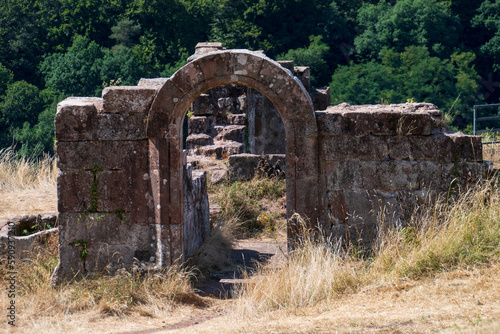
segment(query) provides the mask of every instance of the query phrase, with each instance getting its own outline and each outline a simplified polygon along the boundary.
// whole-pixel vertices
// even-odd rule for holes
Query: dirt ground
[[[95,312],[81,313],[54,318],[48,317],[39,317],[35,319],[24,319],[20,315],[18,327],[11,333],[112,333],[135,334],[170,333],[435,333],[439,332],[454,333],[500,333],[500,267],[477,270],[463,270],[440,274],[434,278],[423,281],[400,280],[372,285],[360,289],[357,293],[341,296],[333,300],[323,302],[318,305],[293,312],[279,311],[250,316],[237,312],[237,301],[207,298],[208,306],[204,308],[184,305],[165,310],[160,310],[152,316],[110,317]]]
[[[494,267],[479,269],[466,269],[439,274],[435,277],[419,281],[400,279],[375,284],[359,288],[357,292],[336,297],[313,306],[294,311],[277,311],[249,315],[239,311],[237,299],[205,297],[207,306],[201,306],[181,304],[156,310],[154,314],[143,316],[138,315],[123,317],[108,316],[97,311],[61,315],[56,317],[43,315],[45,310],[41,310],[39,315],[28,318],[24,317],[22,310],[18,310],[18,325],[14,328],[7,325],[3,316],[0,325],[0,333],[86,333],[113,333],[136,334],[171,333],[438,333],[500,333],[500,264]],[[7,219],[20,214],[56,211],[56,187],[39,192],[30,191],[0,194],[0,219]],[[244,254],[244,249],[268,256],[278,254],[283,245],[273,245],[272,240],[253,240],[239,243],[235,246],[236,255]],[[277,256],[270,261],[282,262]]]

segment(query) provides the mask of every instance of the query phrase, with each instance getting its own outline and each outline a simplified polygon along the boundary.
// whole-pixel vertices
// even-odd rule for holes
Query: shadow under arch
[[[285,126],[286,140],[287,217],[296,213],[308,218],[311,224],[315,224],[320,212],[319,193],[318,130],[311,99],[300,81],[278,63],[260,53],[243,50],[225,50],[209,53],[194,60],[179,70],[162,85],[150,109],[147,122],[147,134],[149,141],[149,158],[151,185],[155,206],[155,221],[157,228],[157,260],[159,265],[167,265],[182,257],[183,241],[183,216],[184,212],[183,193],[183,164],[182,131],[183,119],[190,105],[201,93],[218,86],[230,84],[238,84],[261,91],[276,107]],[[289,239],[293,237],[290,227],[287,234]]]

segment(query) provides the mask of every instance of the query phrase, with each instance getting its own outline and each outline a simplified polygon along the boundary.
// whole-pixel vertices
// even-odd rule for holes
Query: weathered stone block
[[[452,140],[449,136],[438,134],[439,135],[423,136],[412,136],[407,140],[410,145],[410,160],[428,160],[442,162],[451,162],[454,160],[452,146]]]
[[[188,93],[191,89],[199,84],[201,84],[204,79],[204,76],[202,71],[198,65],[196,60],[195,62],[188,63],[174,74],[171,79],[176,81],[178,88],[184,92],[184,93]]]
[[[68,280],[84,276],[87,272],[86,273],[85,263],[82,259],[81,252],[82,251],[79,247],[75,247],[67,245],[64,245],[64,252],[59,252],[59,263],[56,268],[52,279],[54,283],[58,284],[62,283],[65,279]],[[62,243],[60,240],[60,246]]]
[[[188,135],[195,134],[200,134],[215,135],[214,127],[216,122],[215,116],[191,116],[188,121]]]
[[[172,260],[177,263],[183,263],[185,259],[183,244],[183,224],[174,224],[170,225],[171,235],[170,243],[171,245],[171,252]]]
[[[350,134],[361,136],[362,135],[394,135],[398,134],[398,123],[402,117],[401,113],[383,112],[376,112],[378,113],[359,111],[361,112],[348,112],[343,115],[346,119],[347,126],[346,130],[349,129]]]
[[[229,124],[232,125],[246,125],[247,121],[247,117],[246,114],[231,114],[226,116],[227,119]]]
[[[252,154],[237,154],[229,156],[228,162],[230,167],[230,179],[233,181],[244,180],[248,180],[252,179],[255,174],[255,169],[261,159],[261,156]]]
[[[216,115],[220,113],[220,112],[217,106],[214,102],[209,94],[202,94],[192,102],[192,111],[193,115]]]
[[[459,162],[441,164],[442,186],[441,190],[445,191],[448,190],[462,190],[469,186],[476,184],[479,180],[485,177],[485,165],[481,163],[468,162],[462,161],[457,161]]]
[[[57,183],[58,193],[58,211],[60,214],[70,212],[83,212],[90,209],[90,205],[91,189],[93,181],[93,176],[91,172],[70,171],[72,172],[62,171],[58,175]]]
[[[189,163],[184,170],[184,245],[184,256],[188,257],[197,250],[210,234],[210,226],[209,217],[210,213],[207,189],[207,181],[206,172],[200,171],[193,171]]]
[[[103,101],[103,113],[122,113],[126,114],[147,113],[150,109],[157,92],[156,87],[144,86],[116,86],[105,88],[102,93]]]
[[[441,112],[432,104],[413,104],[352,106],[346,103],[327,108],[326,113],[316,113],[320,118],[318,124],[320,132],[327,134],[332,131],[356,135],[383,135],[387,136],[396,135],[428,135],[442,132],[443,128]],[[341,119],[330,114],[340,114]],[[326,124],[321,124],[323,120]]]
[[[460,132],[455,133],[448,135],[453,141],[453,158],[469,162],[483,162],[483,157],[481,140],[481,136],[469,136],[464,134]]]
[[[382,160],[387,159],[389,155],[389,148],[386,139],[381,136],[363,136],[340,135],[336,136],[330,136],[322,138],[321,143],[321,149],[320,156],[322,156],[327,163],[334,161],[350,160],[357,161]]]
[[[228,125],[230,126],[221,127],[219,133],[215,139],[215,140],[234,141],[242,143],[246,142],[245,141],[245,126],[239,125]]]
[[[195,53],[189,57],[188,57],[187,61],[190,62],[197,59],[204,57],[211,53],[215,51],[224,50],[226,49],[221,42],[201,42],[196,44],[195,49]]]
[[[318,141],[317,137],[296,137],[296,152],[297,156],[301,157],[305,157],[309,156],[311,159],[298,159],[295,164],[295,178],[301,179],[315,176],[317,178],[319,171],[319,167],[317,159],[319,159],[316,152],[318,152]],[[288,175],[288,169],[287,172]]]
[[[165,83],[168,79],[169,78],[141,78],[138,83],[138,86],[145,86],[152,87],[156,89],[160,89]]]
[[[257,52],[253,52],[246,50],[230,50],[231,57],[230,66],[231,74],[240,76],[244,76],[254,78],[258,78],[259,72],[263,65],[261,64],[272,61],[272,60],[266,57],[261,53]]]
[[[348,123],[346,117],[345,119],[341,113],[327,112],[316,112],[315,114],[317,119],[319,135],[321,136],[344,135],[348,135],[351,131],[347,131],[350,124]]]
[[[326,88],[320,88],[312,89],[310,92],[310,96],[312,100],[314,107],[315,110],[324,110],[328,108],[331,104],[331,97],[330,88],[328,87]]]
[[[109,170],[114,169],[134,169],[147,172],[148,168],[148,162],[149,142],[145,141],[106,141],[84,142],[58,142],[56,150],[58,158],[58,167],[62,170],[91,170],[96,166]]]
[[[213,144],[213,139],[211,136],[201,133],[199,134],[193,134],[187,137],[186,142],[186,148],[189,149],[194,149],[200,146],[214,145]]]
[[[280,66],[275,62],[267,59],[262,63],[262,67],[259,74],[259,80],[264,84],[272,91],[279,95],[287,90],[288,92],[294,87],[294,82],[292,73],[286,69]]]
[[[298,66],[294,67],[294,73],[302,83],[308,93],[310,90],[310,67],[306,66]]]
[[[102,113],[97,115],[95,129],[96,127],[96,133],[95,138],[98,140],[144,140],[148,138],[146,133],[147,123],[147,115],[143,114],[104,114]]]
[[[419,173],[418,164],[414,162],[404,160],[402,161],[396,161],[360,162],[360,175],[362,188],[367,190],[376,189],[386,191],[404,189],[418,189],[419,187],[418,179]]]
[[[292,73],[294,72],[294,61],[292,60],[281,60],[277,61],[281,66],[287,69]]]
[[[120,269],[129,269],[134,261],[135,250],[132,245],[120,244],[113,244],[99,243],[93,244],[91,243],[87,248],[87,256],[85,262],[85,268],[86,272],[101,272],[113,274]]]
[[[360,163],[352,161],[336,161],[329,170],[325,171],[327,188],[329,190],[340,190],[347,189],[360,188],[361,186]]]
[[[390,136],[386,137],[386,139],[389,157],[390,159],[399,160],[409,160],[411,152],[410,139],[414,137],[399,135],[396,136]]]
[[[56,141],[69,141],[92,140],[95,138],[95,123],[99,105],[102,105],[102,99],[96,98],[78,98],[70,97],[59,103],[57,109],[55,120]]]
[[[231,69],[230,65],[231,63],[229,60],[231,56],[229,52],[218,52],[207,55],[200,58],[196,59],[198,66],[202,69],[204,77],[209,78],[231,75]]]

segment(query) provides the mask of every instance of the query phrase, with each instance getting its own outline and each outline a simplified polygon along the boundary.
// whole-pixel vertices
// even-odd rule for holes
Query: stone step
[[[220,159],[226,156],[237,154],[244,152],[245,144],[233,141],[214,141],[214,145],[202,146],[199,150],[201,155],[214,157]]]
[[[188,135],[195,134],[200,134],[217,135],[214,131],[214,127],[216,124],[216,116],[190,116],[188,122]]]
[[[230,125],[246,125],[247,123],[247,114],[243,113],[241,114],[232,114],[226,115],[227,121]]]
[[[241,143],[245,143],[245,126],[243,125],[230,125],[226,126],[215,126],[215,130],[216,130],[218,134],[215,138],[216,141],[233,141]]]
[[[191,134],[193,135],[189,135],[186,139],[186,148],[189,150],[195,149],[201,146],[213,145],[214,143],[213,137],[210,136],[206,134]]]

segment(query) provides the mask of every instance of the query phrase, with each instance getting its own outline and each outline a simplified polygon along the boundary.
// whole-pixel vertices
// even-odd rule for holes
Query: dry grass
[[[286,180],[276,177],[272,178],[268,178],[256,176],[254,179],[244,182],[239,182],[210,187],[211,197],[214,202],[221,206],[223,219],[227,221],[234,220],[237,224],[236,237],[240,239],[247,239],[251,237],[268,238],[282,241],[286,239],[284,232],[286,228]]]
[[[57,170],[54,158],[47,156],[40,159],[34,159],[18,156],[16,152],[11,148],[0,150],[0,219],[10,219],[17,215],[45,213],[57,211],[57,195],[56,182],[58,170]]]
[[[27,157],[19,156],[13,148],[9,148],[0,150],[0,192],[4,192],[20,190],[35,189],[54,186],[56,184],[57,170],[55,166],[55,159],[49,156],[39,159],[34,159]]]
[[[297,215],[295,219],[302,223],[301,233],[303,237],[298,242],[297,247],[289,256],[284,266],[280,267],[269,265],[260,266],[256,275],[252,277],[246,277],[253,283],[242,285],[238,293],[239,297],[237,301],[239,310],[248,315],[279,309],[294,310],[313,305],[322,300],[330,301],[346,291],[353,291],[362,281],[363,269],[362,271],[363,261],[345,255],[338,244],[334,243],[323,235],[316,235],[305,228],[305,224]]]
[[[355,248],[342,249],[323,236],[311,233],[303,232],[304,237],[296,250],[290,254],[287,264],[282,268],[262,266],[252,280],[251,284],[242,285],[237,303],[240,313],[254,315],[272,310],[285,310],[295,312],[306,306],[313,306],[321,302],[330,302],[345,294],[356,293],[361,287],[386,281],[404,279],[425,279],[442,272],[449,272],[466,268],[480,268],[498,264],[500,259],[500,190],[495,183],[485,183],[463,194],[451,204],[442,201],[432,204],[424,214],[415,215],[413,221],[407,226],[389,230],[381,228],[377,246],[369,256],[361,257]]]
[[[483,158],[485,161],[489,161],[494,163],[495,168],[500,168],[500,144],[490,144],[488,145],[483,145]]]
[[[124,270],[113,276],[100,275],[92,276],[77,280],[66,282],[56,287],[51,287],[51,278],[58,261],[58,242],[56,236],[48,241],[48,246],[33,253],[32,257],[16,267],[16,304],[18,323],[24,323],[34,321],[41,318],[88,312],[96,312],[102,315],[115,316],[138,315],[151,317],[160,311],[171,310],[177,303],[198,305],[204,306],[206,302],[195,294],[191,286],[192,272],[188,269],[175,265],[160,271],[142,271],[130,272]],[[10,300],[6,293],[1,293],[0,298],[0,304],[5,310]],[[3,266],[0,272],[0,279],[3,291],[5,291],[5,278],[9,276]]]
[[[251,283],[242,285],[235,301],[219,301],[197,297],[191,288],[192,272],[186,268],[172,267],[162,272],[123,272],[115,276],[90,277],[51,288],[50,279],[57,261],[57,242],[53,239],[47,251],[41,251],[19,267],[17,304],[19,327],[16,332],[23,333],[113,333],[150,330],[155,333],[272,333],[279,332],[316,333],[331,332],[354,333],[412,333],[440,331],[474,333],[496,333],[500,327],[500,193],[498,185],[489,183],[468,191],[452,202],[441,201],[433,204],[408,225],[393,229],[381,229],[377,246],[369,256],[360,256],[354,247],[343,249],[327,238],[304,231],[304,238],[283,267],[263,264],[251,278]],[[31,195],[52,187],[55,193],[55,169],[52,160],[34,162],[16,158],[12,152],[2,150],[0,168],[0,209],[17,201],[12,196],[25,196],[27,202]],[[248,185],[240,184],[232,190],[233,198],[221,195],[223,209],[237,217],[251,200],[251,217],[257,222],[262,215],[263,202],[282,197],[283,185],[253,181]],[[228,223],[216,222],[211,238],[198,253],[200,264],[215,258],[215,265],[224,261],[223,253],[229,249],[234,239],[234,230],[242,223],[241,219]],[[0,293],[0,307],[5,310],[9,301],[6,293]],[[0,290],[5,291],[4,272],[0,272]],[[241,209],[231,211],[235,202]],[[238,192],[247,194],[243,198],[237,197]],[[270,191],[273,195],[260,196]]]
[[[194,267],[200,275],[200,278],[208,277],[213,273],[224,269],[232,265],[232,261],[230,257],[231,251],[235,241],[235,234],[238,227],[238,221],[234,218],[226,220],[225,217],[220,216],[212,219],[213,226],[209,236],[201,246],[188,260],[188,265]]]

